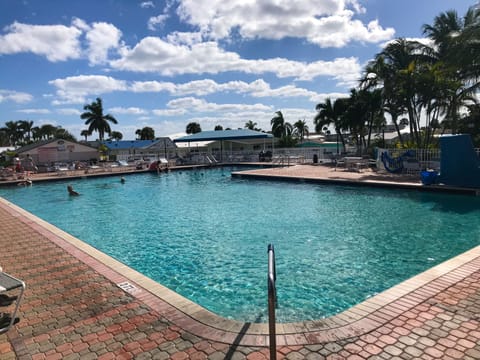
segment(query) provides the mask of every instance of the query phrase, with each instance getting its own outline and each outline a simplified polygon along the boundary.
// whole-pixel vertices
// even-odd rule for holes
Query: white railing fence
[[[153,154],[129,155],[117,156],[117,160],[131,161],[136,160],[154,161],[166,157],[171,165],[183,165],[202,164],[211,165],[221,163],[253,163],[262,162],[286,166],[298,164],[328,163],[339,157],[351,155],[355,155],[357,150],[353,147],[348,147],[346,152],[336,153],[343,150],[341,146],[337,151],[337,147],[311,147],[309,148],[281,148],[263,151],[256,150],[236,151],[218,151],[204,152],[194,151],[190,152],[175,150],[167,151],[167,153]],[[377,169],[385,169],[380,157],[383,152],[387,152],[390,158],[398,158],[408,152],[410,156],[406,157],[404,162],[405,172],[416,173],[425,169],[432,169],[440,172],[440,164],[441,154],[440,149],[386,149],[376,148],[372,157],[377,160]],[[475,148],[476,153],[480,158],[480,148]]]

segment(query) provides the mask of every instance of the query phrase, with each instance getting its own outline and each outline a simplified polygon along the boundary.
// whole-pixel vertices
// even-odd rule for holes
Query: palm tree
[[[456,133],[458,121],[460,117],[459,110],[467,104],[476,101],[475,93],[479,86],[478,58],[474,55],[480,55],[478,51],[478,37],[471,38],[471,34],[480,35],[480,12],[470,9],[462,20],[455,11],[448,11],[435,17],[433,25],[423,25],[424,34],[434,41],[434,46],[423,48],[431,64],[432,84],[426,90],[431,94],[431,89],[436,90],[429,104],[436,106],[432,109],[437,112],[445,111],[445,118],[451,127],[452,133]]]
[[[155,133],[153,128],[149,127],[145,127],[141,129],[137,129],[135,133],[138,137],[139,140],[154,140],[155,138]]]
[[[32,128],[32,137],[34,141],[38,141],[42,139],[42,136],[40,127],[36,126]]]
[[[77,141],[75,137],[67,130],[62,128],[63,127],[57,127],[55,128],[54,137],[57,138],[72,141],[76,142]]]
[[[103,112],[103,107],[101,98],[97,98],[96,100],[90,104],[85,105],[84,108],[85,112],[80,115],[81,119],[85,119],[85,125],[89,125],[88,130],[91,134],[93,131],[97,131],[99,135],[99,140],[103,141],[105,133],[110,134],[111,130],[109,123],[110,122],[114,124],[118,123],[116,119],[112,115],[108,114],[104,115]]]
[[[308,138],[309,132],[309,128],[307,125],[305,120],[299,120],[293,124],[294,130],[295,128],[295,133],[299,136],[301,141],[303,141],[305,136],[307,136]]]
[[[53,125],[49,124],[45,124],[41,126],[39,130],[41,138],[44,139],[51,139],[55,137],[56,137],[57,129],[57,127]]]
[[[280,138],[279,145],[281,147],[290,147],[295,146],[297,140],[294,136],[293,130],[293,126],[289,123],[285,121],[282,111],[276,111],[274,116],[271,120],[272,129],[272,133],[275,137]]]
[[[32,130],[34,122],[33,121],[21,120],[19,122],[19,126],[21,129],[23,133],[25,139],[27,143],[30,142],[31,138]]]
[[[344,123],[344,119],[343,117],[346,111],[348,104],[348,98],[340,98],[332,102],[328,97],[324,103],[320,103],[316,105],[316,109],[317,113],[313,120],[315,125],[315,131],[319,133],[323,130],[324,127],[333,124],[336,133],[342,143],[342,144],[345,149],[345,140],[342,132],[345,128]]]
[[[112,131],[110,136],[112,137],[110,138],[116,141],[122,140],[123,136],[124,135],[120,132],[116,131]]]
[[[252,130],[256,130],[257,123],[252,121],[253,120],[250,120],[246,122],[244,127],[247,129]]]
[[[271,120],[272,129],[272,133],[275,137],[280,138],[285,135],[288,131],[286,128],[286,123],[282,112],[280,111],[276,111],[274,116]]]
[[[5,147],[10,145],[10,143],[7,134],[5,130],[5,128],[0,128],[0,146]]]
[[[202,131],[200,124],[196,122],[190,122],[186,127],[186,133],[189,134],[193,134],[198,133]]]
[[[8,139],[9,143],[9,145],[14,146],[18,144],[23,137],[23,133],[19,121],[8,121],[6,122],[5,123],[5,127],[1,129],[6,135]]]
[[[391,100],[399,110],[404,108],[408,116],[410,128],[410,133],[418,147],[421,147],[420,126],[421,115],[424,104],[422,99],[420,90],[422,86],[422,76],[427,70],[428,58],[425,54],[423,45],[417,42],[400,38],[386,46],[382,52],[376,55],[375,59],[370,63],[367,69],[368,73],[364,82],[369,86],[378,86],[383,87],[383,92],[382,96],[385,101]]]
[[[92,134],[88,131],[90,130],[85,129],[81,131],[80,135],[84,137],[85,138],[85,142],[87,142],[87,137],[91,135]]]

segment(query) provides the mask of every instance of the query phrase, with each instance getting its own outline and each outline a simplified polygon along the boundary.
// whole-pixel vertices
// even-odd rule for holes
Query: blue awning
[[[174,140],[174,142],[192,142],[205,141],[228,140],[235,140],[262,139],[273,138],[273,135],[266,133],[261,132],[247,129],[240,129],[236,130],[232,130],[210,131],[203,131],[198,133],[185,136]]]

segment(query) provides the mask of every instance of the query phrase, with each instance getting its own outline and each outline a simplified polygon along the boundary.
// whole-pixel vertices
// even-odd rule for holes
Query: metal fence
[[[355,147],[347,147],[345,152],[337,153],[337,148],[327,147],[311,147],[309,148],[282,148],[274,149],[266,152],[261,152],[257,150],[239,151],[219,151],[205,152],[193,151],[189,152],[173,151],[169,151],[165,154],[148,154],[136,155],[147,161],[149,160],[153,161],[162,158],[166,155],[170,165],[190,165],[194,164],[203,165],[210,165],[220,163],[242,163],[263,162],[278,165],[288,166],[298,164],[325,163],[333,162],[340,157],[355,155],[357,153]],[[389,149],[375,148],[374,153],[371,158],[376,160],[378,169],[384,169],[380,156],[384,151],[392,158],[398,158],[408,152],[409,154],[408,160],[404,161],[405,172],[415,173],[425,169],[431,169],[440,171],[441,155],[440,149]],[[132,160],[132,156],[117,157],[117,160]],[[476,153],[480,158],[480,148],[475,148]],[[344,150],[342,146],[340,150]]]

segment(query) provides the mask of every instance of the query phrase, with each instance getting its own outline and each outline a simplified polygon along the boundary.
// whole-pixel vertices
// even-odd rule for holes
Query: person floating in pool
[[[68,185],[67,188],[69,195],[74,196],[76,196],[81,195],[76,191],[75,191],[71,185]]]
[[[122,177],[121,176],[120,181],[122,184],[125,183],[125,179],[126,178]]]

